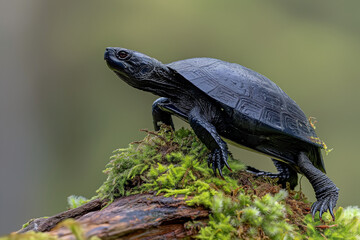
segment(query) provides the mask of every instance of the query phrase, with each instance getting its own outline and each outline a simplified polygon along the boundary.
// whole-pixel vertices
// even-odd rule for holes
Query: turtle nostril
[[[108,48],[106,48],[106,50],[104,54],[104,59],[106,60],[110,58],[110,49]]]

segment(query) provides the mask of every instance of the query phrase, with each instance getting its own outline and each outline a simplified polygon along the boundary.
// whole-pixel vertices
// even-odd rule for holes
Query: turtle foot
[[[284,190],[287,186],[287,182],[290,183],[290,188],[293,189],[296,187],[297,183],[297,174],[292,174],[292,172],[290,171],[282,171],[278,173],[273,173],[259,170],[255,168],[248,166],[247,169],[248,172],[253,173],[256,177],[265,176],[272,178],[278,178],[278,179],[277,183],[281,185]]]
[[[227,162],[228,157],[228,153],[226,149],[224,149],[218,148],[214,150],[209,154],[207,162],[208,162],[208,167],[212,167],[213,173],[214,171],[215,176],[217,176],[217,170],[218,170],[220,177],[224,179],[222,172],[224,165],[231,171],[232,171],[230,167]]]
[[[318,210],[320,219],[322,219],[322,214],[328,210],[334,221],[335,219],[335,215],[334,217],[333,209],[336,205],[336,203],[338,199],[338,191],[334,192],[332,192],[325,196],[319,199],[314,203],[312,204],[311,209],[311,213],[313,217]]]
[[[264,176],[269,176],[274,175],[274,173],[263,171],[253,167],[249,166],[248,165],[246,171],[253,174],[257,177]]]

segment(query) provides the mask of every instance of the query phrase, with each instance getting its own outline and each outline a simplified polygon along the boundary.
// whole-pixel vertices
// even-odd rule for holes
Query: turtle
[[[278,173],[265,172],[249,166],[247,170],[259,176],[265,175],[276,178],[284,188],[288,182],[292,190],[298,183],[298,173],[305,175],[314,189],[317,201],[312,204],[311,211],[313,217],[318,210],[320,218],[328,209],[334,220],[333,209],[336,205],[339,190],[333,182],[327,177],[321,153],[323,146],[319,141],[312,125],[300,107],[279,87],[266,77],[250,69],[238,64],[228,62],[213,58],[192,58],[165,64],[140,52],[120,47],[107,47],[104,56],[108,66],[115,74],[132,87],[161,96],[152,105],[153,122],[155,130],[159,130],[162,124],[169,125],[174,129],[172,114],[188,123],[199,139],[203,142],[210,152],[207,162],[209,167],[213,169],[215,175],[223,176],[222,170],[225,166],[231,170],[227,161],[229,154],[227,142],[233,143],[247,149],[269,156],[277,169]]]

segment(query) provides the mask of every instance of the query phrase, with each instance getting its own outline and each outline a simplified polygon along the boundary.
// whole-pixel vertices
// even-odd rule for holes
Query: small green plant
[[[80,205],[83,205],[90,201],[86,198],[81,196],[78,196],[72,195],[67,198],[68,206],[71,210],[72,209],[82,206]]]

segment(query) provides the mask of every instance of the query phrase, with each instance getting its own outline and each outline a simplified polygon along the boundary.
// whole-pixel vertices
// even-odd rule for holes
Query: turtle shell
[[[167,66],[175,70],[199,89],[206,94],[224,106],[228,107],[234,111],[243,115],[249,118],[271,130],[302,140],[318,147],[323,147],[315,140],[318,139],[314,130],[310,124],[306,116],[297,104],[285,92],[269,79],[262,75],[252,70],[238,64],[226,62],[221,60],[209,58],[194,58],[179,61],[168,64]]]

